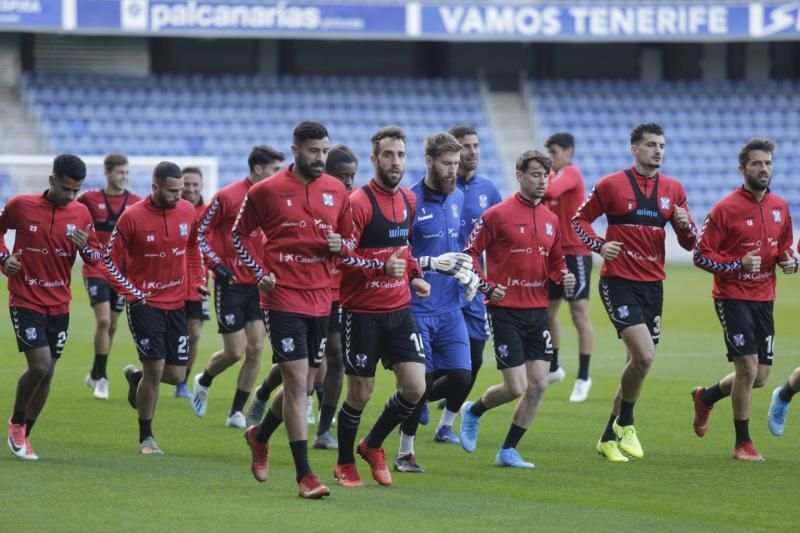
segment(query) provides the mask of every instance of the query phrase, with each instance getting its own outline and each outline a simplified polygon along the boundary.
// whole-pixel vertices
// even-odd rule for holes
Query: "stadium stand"
[[[302,119],[320,120],[328,127],[333,144],[344,143],[355,150],[361,161],[357,183],[365,183],[373,173],[368,159],[371,148],[369,138],[379,126],[397,124],[404,128],[408,137],[407,184],[424,173],[423,145],[426,136],[459,123],[473,123],[482,134],[482,170],[486,175],[501,177],[501,168],[488,122],[483,110],[478,83],[473,79],[429,79],[372,77],[273,76],[265,77],[241,75],[121,77],[31,73],[24,80],[25,99],[36,117],[52,151],[96,156],[117,150],[128,155],[193,155],[218,157],[220,166],[219,186],[224,185],[247,174],[246,156],[253,145],[265,143],[282,150],[290,157],[291,130]],[[88,186],[99,186],[102,176],[92,176]]]
[[[554,132],[568,130],[576,137],[576,162],[581,168],[589,188],[601,177],[630,164],[629,131],[637,122],[656,121],[664,125],[667,142],[667,149],[663,170],[684,184],[694,217],[699,223],[715,202],[742,182],[737,170],[739,148],[752,136],[767,136],[777,141],[773,190],[788,200],[793,211],[800,207],[800,183],[793,173],[800,164],[800,85],[797,81],[741,82],[662,81],[657,82],[610,80],[555,80],[551,81],[529,81],[527,96],[542,141]]]

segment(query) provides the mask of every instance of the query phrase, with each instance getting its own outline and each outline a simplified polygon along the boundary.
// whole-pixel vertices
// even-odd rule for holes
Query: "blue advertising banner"
[[[48,28],[59,31],[63,26],[62,15],[62,0],[0,0],[0,29],[7,30]]]
[[[284,34],[351,35],[405,35],[405,5],[319,4],[304,2],[268,2],[248,0],[78,0],[78,27],[82,29],[114,28],[127,32],[158,34],[242,35],[247,34],[279,35]]]
[[[261,36],[330,39],[408,39],[461,41],[634,42],[657,41],[734,41],[800,39],[800,2],[761,3],[689,2],[678,3],[656,2],[639,4],[589,3],[576,4],[484,3],[427,3],[423,1],[410,1],[404,4],[358,4],[305,1],[244,0],[0,0],[0,31],[36,30],[43,31],[109,34],[169,35],[221,37]]]
[[[705,4],[581,5],[577,6],[531,5],[477,5],[473,4],[423,5],[418,6],[419,13],[410,17],[419,20],[418,36],[463,40],[564,41],[678,41],[701,40],[745,40],[767,38],[800,38],[800,2],[783,4]]]

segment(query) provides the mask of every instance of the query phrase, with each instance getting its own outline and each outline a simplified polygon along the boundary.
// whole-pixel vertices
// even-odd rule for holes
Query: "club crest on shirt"
[[[282,346],[282,350],[286,353],[290,353],[294,351],[295,349],[294,339],[290,337],[286,337],[288,338],[283,338],[281,341]]]
[[[772,212],[773,221],[777,223],[781,222],[782,220],[781,211],[777,209],[773,209]]]
[[[618,316],[622,319],[626,318],[631,314],[627,305],[623,305],[619,307],[618,306],[617,312]]]
[[[546,223],[545,226],[545,231],[546,235],[551,236],[553,235],[553,228],[552,224],[548,223]]]
[[[189,234],[189,227],[187,223],[183,223],[179,224],[179,232],[180,236],[188,236]]]
[[[25,333],[27,340],[32,341],[37,339],[38,335],[37,331],[35,327],[28,327],[30,328],[26,328]]]
[[[334,196],[331,194],[323,191],[322,196],[323,205],[330,207],[334,206]]]
[[[455,204],[451,204],[451,208],[452,214],[454,218],[458,218],[459,216],[458,210],[458,206]]]
[[[670,209],[670,198],[668,197],[661,197],[660,199],[660,203],[661,209],[666,211]]]
[[[65,232],[67,237],[72,237],[74,234],[76,229],[76,225],[74,224],[66,224],[65,228]]]
[[[488,199],[487,195],[482,194],[478,196],[479,205],[482,209],[486,209],[488,206]]]
[[[745,344],[745,339],[743,334],[739,333],[733,336],[733,341],[736,347],[743,347]]]

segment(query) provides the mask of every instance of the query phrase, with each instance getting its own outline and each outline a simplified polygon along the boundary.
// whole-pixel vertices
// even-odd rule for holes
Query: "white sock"
[[[441,418],[438,427],[437,425],[437,430],[443,426],[448,426],[452,427],[453,424],[458,413],[450,411],[445,407],[442,412]]]
[[[402,456],[412,454],[414,453],[414,442],[415,436],[411,436],[407,435],[401,431],[400,436],[400,445],[398,453],[398,456]]]

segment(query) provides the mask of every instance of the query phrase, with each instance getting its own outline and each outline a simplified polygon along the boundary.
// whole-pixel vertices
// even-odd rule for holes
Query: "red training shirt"
[[[99,242],[103,251],[109,240],[114,226],[119,217],[126,208],[141,200],[139,196],[126,190],[122,195],[113,196],[106,194],[103,189],[88,189],[75,199],[86,206],[90,212]],[[105,266],[83,263],[82,274],[84,278],[104,278]]]
[[[578,167],[571,163],[556,172],[551,172],[548,186],[543,201],[544,205],[551,211],[557,215],[562,233],[562,251],[564,255],[591,255],[591,251],[587,249],[571,224],[571,220],[586,198],[586,192],[583,177]]]

